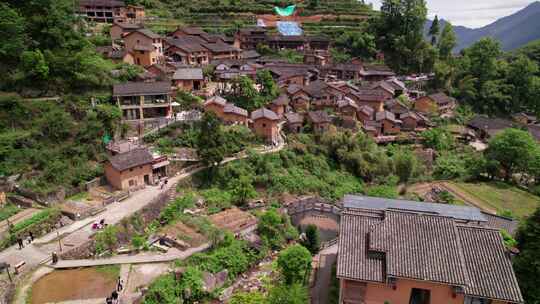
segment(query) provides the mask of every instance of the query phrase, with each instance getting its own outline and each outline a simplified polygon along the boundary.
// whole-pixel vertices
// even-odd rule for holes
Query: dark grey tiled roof
[[[431,99],[436,103],[439,105],[443,105],[456,102],[455,101],[455,99],[446,95],[447,94],[441,93],[436,93],[438,94],[434,94],[427,96]]]
[[[324,90],[329,86],[325,82],[321,80],[317,80],[310,83],[308,86],[304,87],[304,90],[312,97],[322,97],[323,94],[324,96]]]
[[[129,151],[125,153],[118,154],[109,158],[110,163],[115,169],[119,171],[123,171],[131,168],[143,165],[149,164],[153,161],[153,157],[151,153],[145,148],[134,149]]]
[[[247,117],[248,115],[248,111],[242,108],[238,107],[231,103],[227,103],[225,106],[224,111],[224,113],[231,113]]]
[[[146,28],[142,28],[137,30],[134,32],[138,32],[150,38],[155,39],[161,38],[161,36],[157,34]]]
[[[255,50],[246,50],[242,52],[242,58],[247,59],[255,59],[261,57],[261,55]]]
[[[124,1],[116,0],[79,0],[79,6],[104,6],[121,7],[125,6],[125,5]]]
[[[187,52],[209,52],[207,51],[209,50],[202,46],[203,41],[199,38],[195,36],[186,36],[188,37],[183,37],[172,39],[167,39],[167,43],[171,45],[181,49]]]
[[[515,125],[511,121],[499,118],[489,118],[484,116],[476,115],[472,120],[468,122],[468,126],[475,129],[479,129],[483,130],[487,132],[493,132],[504,129],[513,127]]]
[[[343,199],[343,206],[346,208],[369,209],[374,210],[402,210],[432,214],[449,217],[459,220],[485,222],[486,220],[479,209],[473,207],[442,204],[390,199],[364,196],[354,195],[346,195]]]
[[[160,82],[130,82],[119,84],[113,86],[113,96],[121,96],[144,95],[148,95],[167,94],[170,92],[171,88],[170,82],[166,81]]]
[[[225,99],[220,96],[216,96],[218,95],[211,97],[205,101],[204,106],[208,105],[213,103],[218,104],[222,106],[225,106],[227,102]]]
[[[358,111],[359,111],[369,116],[372,116],[374,112],[374,109],[372,107],[365,105],[361,105],[363,106],[360,106]]]
[[[351,91],[349,94],[355,98],[361,101],[384,101],[386,97],[383,92],[379,90],[367,89],[360,89],[356,91]]]
[[[288,105],[289,101],[289,99],[287,95],[285,94],[281,94],[274,100],[271,102],[275,105]]]
[[[175,71],[173,78],[175,80],[201,80],[204,78],[202,68],[180,68]]]
[[[293,112],[288,113],[284,114],[285,117],[288,122],[289,123],[293,124],[298,123],[303,123],[303,119],[304,119],[303,115]]]
[[[386,211],[384,220],[379,224],[372,226],[369,235],[369,250],[380,252],[385,254],[387,276],[416,279],[443,283],[458,286],[469,285],[468,275],[465,267],[465,263],[458,238],[457,238],[453,219],[445,217],[413,213]]]
[[[519,224],[518,221],[508,218],[484,212],[482,212],[487,221],[487,226],[493,228],[501,230],[503,229],[505,230],[512,235],[515,234]]]
[[[509,258],[506,253],[501,237],[496,230],[458,224],[454,219],[438,215],[403,211],[357,209],[345,208],[342,213],[338,246],[337,277],[360,281],[387,282],[391,277],[433,282],[463,287],[464,295],[519,303],[523,301]]]
[[[394,114],[391,112],[384,110],[386,111],[381,111],[376,113],[375,115],[376,117],[376,121],[387,120],[389,120],[395,123],[400,123],[401,121],[396,119]]]
[[[279,120],[279,118],[276,113],[270,110],[265,108],[261,108],[256,110],[251,113],[251,118],[252,120],[256,120],[261,118],[265,118],[271,120]]]
[[[314,123],[330,123],[331,121],[330,117],[328,115],[325,111],[309,111],[308,114],[309,120]]]
[[[341,217],[339,238],[338,243],[337,276],[341,278],[347,278],[357,280],[380,282],[385,282],[384,269],[384,262],[380,254],[368,258],[368,251],[366,239],[369,232],[372,226],[381,222],[382,218],[377,214],[372,214],[366,213],[366,216],[359,216],[360,213],[350,211],[342,213]]]
[[[231,45],[227,44],[223,42],[219,42],[215,43],[204,43],[201,45],[208,49],[212,52],[240,52],[241,50]]]
[[[517,280],[513,271],[511,261],[505,250],[501,236],[498,231],[488,229],[466,226],[458,226],[457,229],[464,253],[466,267],[468,270],[471,283],[463,289],[467,295],[496,299],[513,302],[522,303],[523,299],[519,287]]]
[[[338,108],[342,108],[348,106],[352,107],[358,110],[359,108],[355,101],[347,97],[344,97],[344,98],[338,101],[337,104]]]

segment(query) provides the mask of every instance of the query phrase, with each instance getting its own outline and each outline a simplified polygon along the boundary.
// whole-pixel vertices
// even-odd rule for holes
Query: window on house
[[[409,304],[430,304],[430,290],[416,288],[412,288]]]
[[[491,300],[482,298],[468,297],[466,297],[464,303],[465,304],[491,304],[492,302]]]
[[[131,187],[136,185],[136,180],[129,180],[129,186]]]
[[[133,168],[128,169],[131,171],[129,172],[133,171]]]
[[[265,122],[264,124],[263,122],[262,127],[265,128],[266,126]]]

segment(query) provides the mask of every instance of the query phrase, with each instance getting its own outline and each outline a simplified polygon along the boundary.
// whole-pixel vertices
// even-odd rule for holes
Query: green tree
[[[26,51],[22,53],[21,58],[22,62],[22,66],[26,74],[33,79],[39,81],[43,81],[47,79],[49,75],[49,67],[42,52],[39,50],[34,51]]]
[[[267,304],[305,304],[309,303],[309,295],[307,287],[297,283],[290,285],[285,285],[283,284],[272,287],[269,292],[268,297]]]
[[[487,159],[497,161],[504,171],[506,180],[509,181],[515,172],[523,172],[527,170],[529,163],[533,160],[538,148],[535,140],[528,132],[517,129],[509,128],[499,133],[489,140],[488,150],[486,149],[485,154]]]
[[[198,153],[204,164],[211,167],[212,169],[218,166],[225,157],[225,151],[223,139],[223,134],[220,120],[212,113],[206,112],[203,116],[200,122],[200,132],[196,144]]]
[[[225,96],[227,100],[251,112],[252,111],[263,106],[264,102],[260,97],[260,96],[255,88],[255,84],[249,77],[245,76],[241,76],[233,80],[231,92]]]
[[[424,56],[431,53],[427,52],[429,44],[424,41],[423,34],[424,25],[427,19],[427,8],[424,0],[384,0],[381,7],[381,13],[375,25],[378,39],[378,46],[384,52],[387,63],[399,73],[417,72],[422,70],[425,60]]]
[[[510,111],[515,112],[523,111],[529,109],[538,109],[537,103],[538,101],[535,90],[535,83],[539,77],[535,76],[538,75],[539,69],[537,64],[523,55],[518,55],[516,59],[512,61],[509,65],[506,76],[506,83],[511,86],[508,90],[511,90],[511,107]]]
[[[277,260],[277,264],[281,274],[284,280],[287,285],[291,285],[295,283],[301,284],[305,284],[308,278],[311,267],[311,262],[312,258],[309,250],[304,247],[300,245],[294,245],[289,247],[281,252]]]
[[[442,32],[437,45],[439,52],[439,59],[446,61],[450,59],[452,55],[452,51],[455,47],[457,43],[457,38],[453,29],[451,22],[446,22],[445,26]]]
[[[431,45],[434,46],[435,46],[437,42],[437,38],[439,35],[440,30],[439,27],[439,20],[437,15],[435,15],[435,17],[433,21],[429,30],[429,36],[431,36]]]
[[[257,230],[262,239],[268,243],[272,249],[276,249],[281,247],[285,243],[284,228],[285,223],[282,216],[279,215],[275,209],[271,209],[261,215],[257,226]]]
[[[418,173],[419,166],[417,158],[412,151],[404,149],[399,149],[393,156],[393,160],[395,173],[399,178],[400,182],[406,183],[413,177]]]
[[[366,31],[345,31],[337,38],[334,44],[338,49],[345,51],[348,57],[357,57],[367,59],[375,58],[374,57],[377,51],[376,46],[375,39],[374,35]]]
[[[5,3],[0,3],[0,36],[8,38],[0,46],[0,64],[8,64],[9,61],[12,64],[16,64],[21,53],[25,51],[27,41],[27,37],[25,31],[25,20],[18,13],[18,12]]]
[[[107,226],[104,230],[96,234],[95,239],[95,250],[97,254],[102,253],[108,250],[113,250],[117,245],[117,228],[114,226]]]
[[[319,252],[320,248],[320,234],[318,229],[316,225],[311,224],[306,226],[305,233],[305,241],[303,241],[302,245],[308,249],[311,253],[311,254],[315,254]]]
[[[273,78],[269,70],[258,70],[256,76],[256,83],[261,86],[260,93],[261,97],[263,98],[266,103],[276,98],[279,94],[279,88]]]
[[[520,252],[515,258],[513,262],[514,267],[524,299],[526,303],[540,303],[540,290],[538,287],[537,281],[540,276],[540,252],[540,208],[538,208],[531,216],[526,219],[519,229],[516,236],[517,246]]]
[[[242,175],[238,178],[231,181],[229,185],[230,193],[231,193],[236,204],[241,205],[246,204],[248,200],[256,197],[257,193],[255,189],[252,184],[253,180],[251,176]]]
[[[425,147],[434,149],[438,151],[446,151],[450,149],[454,146],[454,139],[451,133],[447,130],[440,128],[434,128],[425,131],[421,133],[421,135]]]

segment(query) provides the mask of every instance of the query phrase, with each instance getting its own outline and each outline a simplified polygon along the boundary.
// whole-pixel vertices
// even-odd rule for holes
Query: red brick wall
[[[277,121],[272,121],[268,119],[264,118],[261,118],[254,121],[253,126],[254,132],[255,134],[264,138],[269,142],[272,142],[277,140],[278,136],[278,132]]]

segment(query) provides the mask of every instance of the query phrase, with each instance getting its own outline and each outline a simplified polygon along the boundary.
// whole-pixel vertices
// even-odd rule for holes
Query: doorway
[[[151,184],[150,183],[150,179],[149,175],[144,175],[144,183],[147,185]]]

